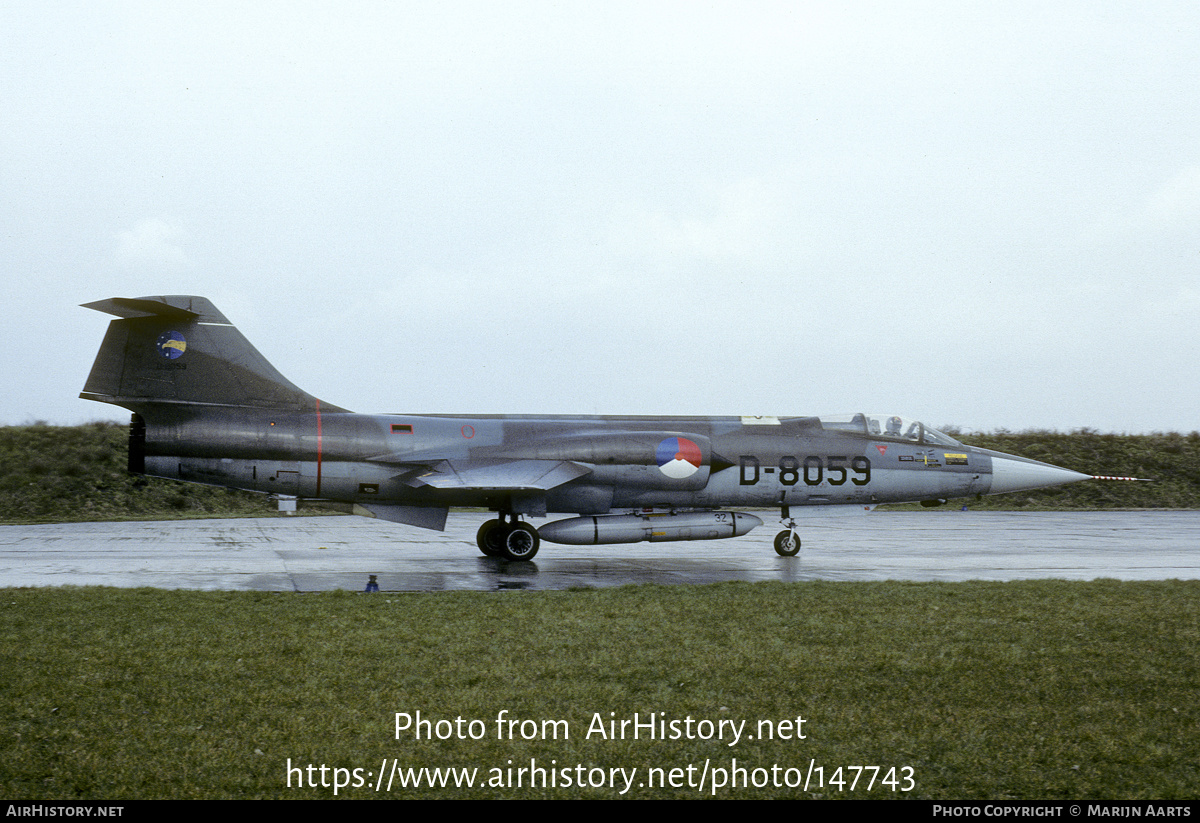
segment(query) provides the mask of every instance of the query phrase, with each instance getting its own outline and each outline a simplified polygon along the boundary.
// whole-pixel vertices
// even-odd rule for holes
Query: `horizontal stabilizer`
[[[81,306],[128,319],[158,317],[167,320],[185,322],[200,319],[209,322],[229,323],[206,299],[189,296],[166,296],[160,297],[125,298],[117,297],[85,304]]]
[[[549,490],[591,473],[592,469],[585,465],[569,461],[523,460],[489,460],[485,461],[441,461],[430,471],[408,482],[413,485],[423,485],[439,489],[472,490]]]

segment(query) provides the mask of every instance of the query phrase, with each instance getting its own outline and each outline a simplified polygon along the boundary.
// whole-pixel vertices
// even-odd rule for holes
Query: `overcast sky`
[[[0,5],[0,257],[4,287],[0,424],[129,419],[125,410],[77,399],[110,317],[77,306],[108,297],[192,293],[210,298],[287,377],[327,401],[363,412],[727,414],[895,413],[970,430],[1041,428],[1134,432],[1200,429],[1200,3],[1160,3],[588,3],[8,2]]]

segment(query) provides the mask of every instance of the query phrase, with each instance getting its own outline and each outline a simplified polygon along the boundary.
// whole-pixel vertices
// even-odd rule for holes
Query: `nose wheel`
[[[485,556],[500,557],[514,561],[531,561],[537,553],[540,546],[540,536],[534,527],[527,523],[518,521],[516,515],[510,515],[507,522],[502,514],[501,518],[486,521],[477,532],[477,545]]]
[[[776,536],[774,542],[775,551],[781,556],[790,557],[797,555],[801,547],[801,541],[793,530],[788,529],[780,532]]]
[[[777,534],[774,540],[774,547],[777,554],[784,557],[793,557],[799,553],[801,546],[801,542],[796,530],[796,523],[790,516],[789,507],[782,507],[781,522],[787,528]]]

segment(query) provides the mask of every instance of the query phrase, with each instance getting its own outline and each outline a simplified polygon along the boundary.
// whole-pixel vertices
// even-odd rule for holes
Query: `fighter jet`
[[[790,509],[807,506],[873,508],[879,504],[916,501],[934,505],[947,499],[1025,490],[1086,480],[1090,476],[1034,460],[967,445],[912,418],[889,413],[777,417],[464,416],[441,414],[358,414],[316,398],[285,379],[205,297],[175,295],[108,299],[84,305],[119,317],[111,322],[81,396],[132,411],[127,464],[134,473],[272,494],[286,507],[297,500],[428,529],[443,530],[450,507],[480,507],[498,513],[478,530],[477,545],[485,555],[527,562],[537,554],[541,540],[570,545],[699,540],[742,536],[764,521],[740,508],[779,509],[783,527],[773,543],[780,556],[796,556],[801,545]],[[576,515],[534,528],[526,519],[551,513]]]

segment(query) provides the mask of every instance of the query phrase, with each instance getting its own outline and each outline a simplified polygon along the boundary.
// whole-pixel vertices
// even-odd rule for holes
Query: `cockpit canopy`
[[[897,415],[855,413],[844,415],[821,415],[819,419],[824,429],[855,432],[883,439],[891,439],[947,446],[962,446],[960,442],[937,430],[927,426],[918,421]]]

